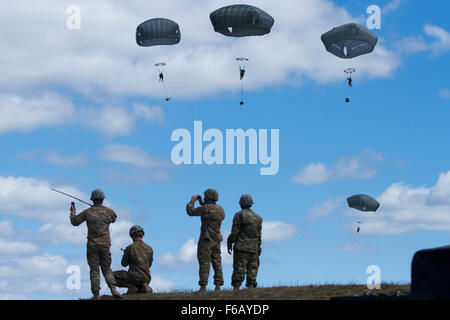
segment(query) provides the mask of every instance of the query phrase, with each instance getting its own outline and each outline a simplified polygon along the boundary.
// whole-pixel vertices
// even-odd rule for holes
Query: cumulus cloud
[[[365,215],[364,226],[360,232],[364,234],[399,234],[421,230],[440,231],[450,232],[450,171],[445,173],[440,174],[438,181],[434,186],[428,188],[423,186],[414,188],[403,183],[394,183],[376,199],[382,204],[375,214]]]
[[[345,203],[345,196],[341,196],[334,199],[328,200],[313,207],[309,210],[309,214],[308,215],[307,220],[313,220],[328,216],[331,214]]]
[[[163,255],[158,258],[158,262],[164,265],[172,267],[190,265],[194,264],[197,260],[197,244],[193,238],[191,238],[182,246],[178,252],[174,255],[167,253]]]
[[[3,220],[5,221],[0,221],[0,237],[6,238],[14,235],[15,234],[13,224],[9,221]]]
[[[440,27],[430,24],[428,24],[424,26],[424,30],[427,35],[436,39],[435,41],[430,44],[430,48],[433,52],[434,54],[438,54],[442,52],[450,50],[450,33],[444,29]]]
[[[56,152],[49,152],[44,159],[45,162],[52,165],[59,166],[65,168],[70,168],[79,166],[83,166],[86,162],[86,160],[85,156],[81,154],[77,154],[69,156],[63,156],[59,154]]]
[[[372,165],[377,162],[383,161],[383,156],[379,153],[370,150],[366,150],[359,157],[341,157],[339,161],[332,167],[330,167],[322,163],[313,163],[309,164],[298,172],[290,181],[294,183],[306,185],[310,185],[321,184],[330,181],[344,179],[367,179],[371,178],[377,174],[376,169]]]
[[[18,255],[25,254],[33,253],[38,251],[38,247],[32,243],[28,242],[20,241],[14,241],[4,240],[0,239],[0,254]]]
[[[68,213],[68,199],[61,195],[59,195],[51,190],[52,186],[45,180],[23,177],[4,177],[0,176],[0,215],[9,215],[41,221],[57,221],[66,222]],[[59,186],[58,189],[62,191],[83,199],[89,199],[88,195],[70,186]]]
[[[162,159],[151,156],[145,151],[137,147],[133,147],[128,145],[118,144],[114,144],[106,147],[99,155],[101,159],[108,161],[121,163],[139,167],[143,168],[147,168],[164,167],[171,166],[170,159]]]
[[[382,8],[382,13],[385,14],[395,11],[403,4],[407,2],[407,0],[392,0],[386,5]]]
[[[360,22],[360,18],[352,17],[348,11],[327,0],[284,0],[280,1],[262,0],[249,2],[271,13],[276,20],[272,33],[264,37],[250,37],[242,39],[233,39],[214,32],[209,19],[210,12],[224,5],[223,1],[216,0],[147,2],[131,0],[126,3],[107,0],[90,1],[81,0],[76,3],[81,9],[82,26],[80,30],[67,30],[65,12],[70,3],[62,1],[41,0],[39,13],[34,8],[31,1],[13,1],[3,4],[0,26],[10,31],[4,40],[8,44],[0,54],[0,60],[5,61],[0,78],[0,85],[7,90],[14,91],[33,88],[54,87],[69,88],[77,92],[100,100],[109,95],[140,95],[162,98],[163,93],[155,72],[151,71],[155,62],[166,61],[166,84],[171,96],[180,97],[196,97],[239,89],[239,82],[235,81],[237,69],[234,61],[235,57],[244,55],[250,59],[247,76],[247,86],[250,90],[282,82],[289,83],[293,74],[297,78],[310,77],[322,83],[340,79],[346,64],[325,51],[320,40],[321,34],[338,25],[353,21]],[[181,25],[182,41],[178,46],[142,48],[136,45],[134,35],[137,25],[148,18],[167,15],[167,11],[171,13],[170,17]],[[354,60],[353,65],[369,77],[386,77],[398,66],[398,59],[380,43],[370,57],[363,56]]]
[[[197,244],[193,237],[185,243],[175,255],[168,253],[158,257],[158,262],[173,269],[177,269],[197,264]],[[283,241],[292,237],[297,233],[297,229],[295,226],[279,221],[269,221],[263,222],[262,231],[262,243],[278,242]],[[222,265],[232,265],[233,261],[232,255],[228,254],[227,249],[226,240],[221,243],[221,249]],[[223,239],[227,239],[230,233],[230,230],[222,232]]]
[[[358,243],[355,243],[347,242],[338,246],[338,250],[344,251],[355,252],[364,252],[373,253],[377,251],[377,249],[376,248],[368,247],[362,245]]]
[[[443,99],[450,99],[450,89],[446,88],[444,89],[442,89],[439,93],[439,97]]]
[[[46,127],[56,125],[60,125],[67,122],[74,114],[74,108],[71,102],[59,95],[53,94],[49,94],[33,97],[22,97],[18,95],[6,94],[0,94],[0,133],[12,131],[19,131],[28,132],[38,128]]]
[[[280,221],[264,221],[262,227],[262,242],[277,242],[285,240],[290,238],[294,236],[297,232],[297,228],[293,225],[288,224]]]
[[[413,36],[406,37],[398,41],[394,46],[395,50],[400,53],[414,54],[419,52],[430,51],[434,55],[438,55],[450,50],[450,33],[446,30],[438,26],[430,24],[427,24],[423,27],[425,36],[433,38],[433,40],[424,39],[424,35]]]

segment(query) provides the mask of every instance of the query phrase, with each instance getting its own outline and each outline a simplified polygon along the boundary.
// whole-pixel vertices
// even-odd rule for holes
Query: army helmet
[[[217,190],[213,189],[207,189],[204,193],[205,199],[208,199],[212,201],[218,201],[218,197],[219,197]]]
[[[96,189],[92,191],[90,200],[94,201],[98,201],[106,199],[105,198],[104,192],[100,189]]]
[[[137,225],[135,225],[131,227],[129,233],[130,237],[133,237],[135,235],[142,237],[145,235],[144,230],[141,226]],[[141,234],[138,234],[139,233]]]
[[[253,200],[250,194],[245,194],[241,196],[240,199],[239,203],[242,208],[250,208],[253,204]]]

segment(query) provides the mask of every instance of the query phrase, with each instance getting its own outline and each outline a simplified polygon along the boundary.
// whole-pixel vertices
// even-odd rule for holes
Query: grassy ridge
[[[205,293],[201,293],[190,291],[163,293],[124,295],[122,299],[131,300],[328,300],[333,297],[340,296],[360,296],[364,295],[369,291],[365,285],[355,285],[320,285],[298,286],[284,286],[264,288],[249,289],[242,289],[238,291],[228,290],[218,291],[208,291]],[[388,284],[382,284],[380,290],[371,290],[372,294],[378,296],[382,295],[397,296],[402,296],[409,295],[410,291],[410,285]],[[103,296],[102,299],[112,299],[112,296]]]

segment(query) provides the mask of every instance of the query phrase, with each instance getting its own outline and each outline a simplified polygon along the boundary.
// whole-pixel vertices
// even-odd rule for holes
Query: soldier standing
[[[192,196],[191,200],[186,207],[187,214],[190,216],[200,216],[202,224],[200,237],[198,243],[197,252],[197,256],[199,264],[199,282],[200,288],[199,292],[205,292],[208,281],[211,263],[214,270],[214,279],[215,289],[217,292],[224,283],[222,270],[220,244],[223,239],[220,230],[221,224],[225,216],[224,210],[221,206],[216,204],[218,200],[218,192],[213,189],[209,189],[204,192],[204,202],[200,195]],[[201,206],[196,208],[194,206],[197,199]]]
[[[246,285],[249,289],[256,288],[257,284],[256,278],[259,266],[259,257],[261,253],[262,218],[250,209],[253,204],[252,196],[246,194],[241,196],[239,203],[242,210],[235,214],[233,221],[232,231],[227,240],[228,253],[231,254],[234,248],[232,283],[234,290],[239,290],[247,272],[247,278]]]
[[[151,279],[150,270],[153,260],[153,249],[143,241],[144,234],[144,229],[139,226],[134,226],[130,228],[129,234],[133,241],[133,243],[126,248],[123,255],[121,263],[123,267],[129,266],[129,271],[122,270],[113,272],[118,287],[127,287],[128,289],[127,294],[142,293],[153,293],[152,289],[149,285]]]
[[[110,249],[111,243],[109,229],[109,224],[114,223],[117,217],[114,211],[107,207],[103,206],[104,194],[102,190],[98,189],[92,191],[91,198],[94,205],[77,215],[74,203],[72,203],[70,213],[70,220],[72,225],[78,226],[86,220],[88,231],[87,254],[87,258],[90,269],[91,290],[93,294],[93,299],[99,299],[100,283],[100,276],[99,267],[101,267],[102,272],[107,284],[110,289],[113,296],[117,298],[121,298],[120,294],[115,287],[116,283],[111,268],[111,256]]]

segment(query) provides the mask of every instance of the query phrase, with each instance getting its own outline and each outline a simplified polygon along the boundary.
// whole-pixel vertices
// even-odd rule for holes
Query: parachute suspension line
[[[243,78],[241,81],[241,98],[240,102],[241,108],[242,110],[242,105],[244,105],[244,93]]]
[[[170,99],[167,94],[167,89],[165,85],[164,76],[164,68],[166,65],[166,63],[158,63],[154,65],[157,67],[158,71],[158,78],[159,82],[161,82],[163,89],[163,94],[165,98],[165,101],[169,101]]]

